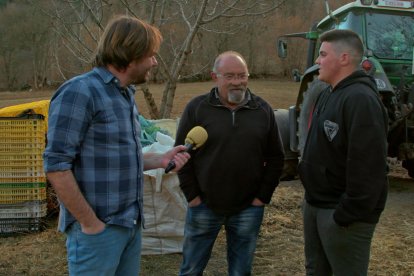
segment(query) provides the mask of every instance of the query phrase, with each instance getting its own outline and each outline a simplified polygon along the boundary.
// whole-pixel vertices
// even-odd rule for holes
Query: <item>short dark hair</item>
[[[335,29],[326,32],[321,35],[320,38],[321,43],[326,42],[332,43],[336,45],[336,51],[349,51],[352,55],[356,65],[361,62],[364,51],[364,47],[361,39],[357,33],[353,31],[349,30],[339,29]]]
[[[137,18],[126,16],[117,16],[111,20],[106,27],[98,45],[95,58],[95,66],[106,66],[110,64],[119,69],[125,69],[133,60],[138,60],[145,56],[152,56],[159,50],[162,40],[162,36],[159,30],[155,27]]]

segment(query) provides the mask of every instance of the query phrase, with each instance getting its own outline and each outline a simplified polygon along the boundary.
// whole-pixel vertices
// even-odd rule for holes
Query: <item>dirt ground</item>
[[[303,189],[299,180],[281,182],[274,195],[271,203],[267,206],[264,220],[256,252],[253,271],[253,275],[275,275],[279,276],[304,275],[303,237],[302,233],[301,204],[303,196]],[[376,276],[409,276],[414,274],[414,182],[396,160],[389,160],[392,170],[390,174],[390,191],[386,208],[377,227],[373,241],[369,275]],[[56,231],[56,216],[52,216],[45,220],[47,227],[43,232],[7,237],[0,237],[0,275],[67,275],[65,243],[64,235]],[[275,108],[286,108],[295,102],[295,93],[299,84],[288,81],[267,80],[259,81],[250,81],[250,86],[253,91],[267,100]],[[181,261],[181,254],[168,254],[166,255],[148,255],[142,257],[141,267],[142,275],[177,275],[179,265]],[[211,83],[179,84],[173,110],[173,118],[179,117],[182,108],[192,97],[206,91],[211,87]],[[222,232],[215,245],[211,259],[204,275],[226,275],[225,239]],[[52,91],[41,92],[18,92],[14,93],[0,92],[0,107],[50,98]],[[162,85],[151,85],[150,88],[157,101],[161,98]],[[144,116],[148,114],[142,98],[138,92],[137,101],[140,109]]]

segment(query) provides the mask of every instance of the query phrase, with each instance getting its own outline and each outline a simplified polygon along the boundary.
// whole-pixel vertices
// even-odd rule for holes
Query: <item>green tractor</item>
[[[286,58],[288,51],[288,41],[293,38],[300,38],[308,40],[307,68],[302,75],[297,69],[292,71],[295,81],[301,81],[296,103],[287,110],[274,110],[279,125],[286,153],[285,178],[293,178],[296,174],[296,167],[305,143],[307,132],[307,125],[311,107],[319,94],[328,85],[317,79],[318,73],[318,65],[313,64],[317,57],[320,44],[318,40],[319,35],[328,30],[335,29],[350,29],[358,33],[364,42],[365,52],[361,67],[375,78],[380,95],[389,115],[388,156],[401,160],[410,177],[414,177],[414,91],[413,78],[414,70],[413,66],[414,50],[414,1],[383,0],[357,0],[341,7],[334,11],[330,11],[327,1],[325,1],[328,15],[307,32],[287,34],[279,37],[277,41],[278,54],[280,58]]]

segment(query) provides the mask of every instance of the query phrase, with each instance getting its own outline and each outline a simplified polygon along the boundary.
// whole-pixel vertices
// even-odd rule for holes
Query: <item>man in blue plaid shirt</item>
[[[159,49],[162,37],[158,29],[138,19],[121,16],[112,20],[105,29],[98,47],[93,70],[69,80],[57,90],[50,103],[47,142],[47,146],[44,155],[44,166],[48,177],[60,201],[59,231],[65,232],[69,271],[70,275],[138,275],[141,249],[141,227],[143,223],[143,171],[156,168],[165,168],[170,160],[174,160],[176,167],[173,171],[178,171],[187,161],[190,156],[185,151],[185,146],[178,146],[163,154],[142,154],[140,140],[140,129],[137,107],[134,100],[135,89],[131,85],[143,83],[149,78],[151,68],[157,65],[155,55]]]

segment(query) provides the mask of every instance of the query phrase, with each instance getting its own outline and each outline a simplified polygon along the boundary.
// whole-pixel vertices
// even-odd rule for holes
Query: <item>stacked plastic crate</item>
[[[25,232],[35,232],[41,230],[42,226],[42,218],[47,215],[47,209],[46,178],[43,169],[42,155],[46,144],[46,133],[47,127],[43,115],[36,114],[20,117],[0,117],[0,235]]]

